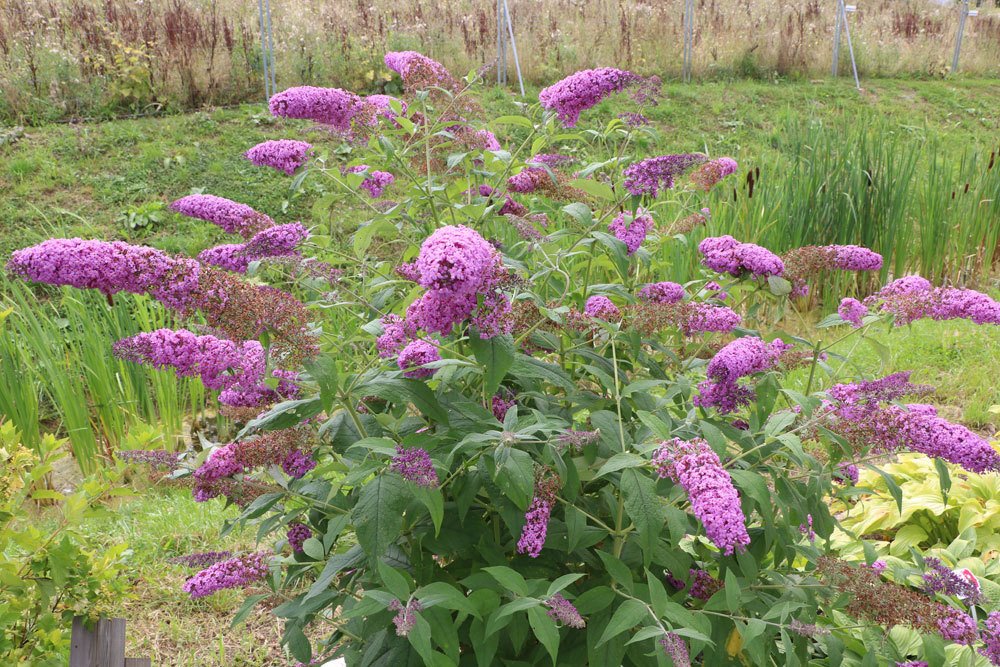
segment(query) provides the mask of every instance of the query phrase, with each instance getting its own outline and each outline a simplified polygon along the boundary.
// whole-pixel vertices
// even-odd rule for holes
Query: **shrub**
[[[705,236],[712,225],[704,194],[738,168],[735,162],[696,154],[648,157],[634,154],[642,110],[598,129],[567,130],[609,94],[627,89],[643,105],[657,86],[620,70],[579,72],[519,115],[490,119],[464,84],[422,55],[405,51],[385,59],[403,78],[407,101],[365,98],[337,89],[298,89],[278,97],[272,111],[319,122],[342,141],[335,150],[316,146],[307,162],[286,165],[296,187],[316,187],[330,211],[331,227],[239,267],[250,279],[145,249],[49,242],[14,254],[8,269],[26,278],[117,292],[147,293],[188,318],[199,311],[224,338],[163,331],[116,345],[116,353],[202,379],[225,393],[227,414],[246,423],[236,440],[211,448],[192,475],[197,499],[224,495],[244,508],[239,522],[258,522],[261,537],[277,534],[273,558],[258,550],[214,563],[185,586],[194,596],[265,579],[287,599],[273,611],[284,623],[284,642],[299,661],[334,652],[357,664],[691,664],[794,664],[870,656],[902,661],[915,651],[884,640],[883,627],[907,626],[928,637],[928,655],[948,641],[969,656],[979,639],[971,599],[932,595],[884,576],[884,563],[837,560],[831,540],[838,523],[827,502],[865,465],[874,465],[899,450],[912,450],[984,473],[997,471],[1000,457],[980,436],[905,398],[929,393],[904,374],[850,383],[827,353],[846,338],[868,338],[878,326],[925,317],[997,324],[1000,305],[980,293],[933,286],[915,276],[898,280],[821,323],[838,331],[833,343],[812,342],[780,332],[789,295],[830,270],[878,270],[882,259],[856,246],[812,247],[787,276],[785,260],[766,248],[728,236]],[[231,201],[201,198],[173,208],[252,238],[273,228],[271,218]],[[703,267],[670,283],[664,258],[696,253]],[[335,215],[349,203],[366,218],[348,239]],[[809,370],[804,393],[782,386],[783,376],[797,367]],[[282,290],[257,283],[270,261],[282,267]],[[333,629],[314,646],[305,631],[322,621]],[[314,307],[295,306],[293,292]]]
[[[111,492],[111,482],[93,480],[83,482],[77,491],[67,495],[45,488],[45,479],[67,443],[50,435],[43,437],[35,452],[25,448],[12,424],[4,422],[0,424],[0,611],[0,661],[5,665],[64,666],[69,647],[69,628],[73,616],[97,617],[122,589],[118,574],[125,557],[125,545],[101,551],[79,530],[83,521],[101,510],[101,504]],[[55,503],[57,518],[52,526],[38,523],[36,501]]]

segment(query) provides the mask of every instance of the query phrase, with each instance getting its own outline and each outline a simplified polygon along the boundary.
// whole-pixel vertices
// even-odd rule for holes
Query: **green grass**
[[[236,507],[225,508],[221,499],[197,504],[188,489],[150,486],[138,481],[137,496],[124,498],[102,518],[90,522],[84,527],[96,544],[107,547],[124,543],[131,549],[128,571],[130,590],[107,614],[127,619],[127,655],[149,657],[157,667],[229,667],[236,665],[255,667],[290,664],[280,646],[281,625],[276,625],[265,603],[250,613],[245,625],[230,628],[232,617],[244,598],[245,591],[229,590],[195,601],[182,590],[183,582],[196,571],[167,561],[171,558],[197,552],[228,550],[235,552],[255,549],[252,531],[220,537],[220,528],[224,520],[237,517]],[[250,593],[267,592],[265,588]]]

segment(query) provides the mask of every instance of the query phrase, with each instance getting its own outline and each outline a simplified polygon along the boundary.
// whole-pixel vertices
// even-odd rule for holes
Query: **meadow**
[[[667,85],[639,106],[623,94],[590,107],[574,130],[551,115],[502,91],[452,80],[430,96],[372,63],[410,104],[389,106],[376,131],[362,137],[253,105],[142,119],[32,127],[2,135],[2,255],[55,238],[119,239],[189,258],[233,239],[226,222],[178,213],[168,203],[204,193],[234,199],[285,224],[300,220],[311,231],[300,255],[344,273],[329,284],[307,272],[243,265],[251,291],[275,283],[306,305],[320,361],[296,347],[300,331],[277,319],[259,333],[272,368],[293,365],[302,393],[282,396],[277,375],[254,389],[272,397],[248,416],[188,372],[142,352],[110,354],[113,342],[186,326],[208,339],[240,328],[239,314],[177,310],[153,286],[131,294],[41,286],[10,268],[1,277],[0,414],[43,461],[54,433],[73,454],[42,480],[36,500],[63,502],[102,480],[92,511],[73,525],[80,541],[106,550],[127,543],[117,591],[94,608],[130,618],[130,652],[153,655],[154,664],[294,664],[339,651],[363,665],[379,656],[387,664],[517,664],[684,664],[689,656],[706,664],[883,664],[918,658],[933,664],[991,664],[992,625],[966,642],[914,622],[846,605],[837,563],[849,563],[874,591],[940,610],[992,612],[1000,584],[990,488],[995,472],[917,443],[900,455],[843,428],[838,412],[812,432],[831,386],[912,370],[912,382],[933,384],[937,417],[985,444],[997,429],[1000,333],[968,316],[930,316],[896,328],[890,321],[906,316],[881,286],[914,272],[944,289],[971,288],[996,296],[994,264],[1000,226],[1000,89],[995,80],[872,80],[861,95],[845,82],[718,82]],[[439,283],[407,283],[401,260],[421,262],[425,238],[460,221],[497,243],[512,278],[480,292],[527,307],[529,318],[487,337],[483,300],[451,325],[382,355],[394,320]],[[806,295],[791,299],[781,276],[707,270],[703,241],[729,234],[783,256],[801,246],[866,246],[882,257],[874,271],[821,273]],[[663,461],[691,456],[687,447],[708,447],[741,495],[749,536],[727,546],[682,474]],[[622,194],[622,166],[652,155],[734,157],[739,171],[704,188],[683,180],[659,193]],[[192,599],[191,568],[163,562],[197,552],[229,551],[245,559],[274,547],[271,571],[240,589]],[[790,360],[743,373],[752,394],[734,410],[707,402],[714,354],[760,335]],[[733,309],[744,321],[721,335],[692,335],[670,308],[642,310],[641,285],[683,284],[690,308]],[[218,479],[267,491],[255,501],[193,500],[220,453],[248,450],[253,464]],[[316,149],[294,177],[247,161],[244,151],[274,137],[304,139]],[[914,600],[935,559],[974,572],[987,600],[974,603],[937,588]],[[505,150],[463,139],[450,110],[465,100],[478,128],[497,134]],[[658,222],[638,246],[611,218],[644,210]],[[522,552],[532,511],[547,502],[550,538]],[[843,297],[876,298],[857,330],[837,313]],[[312,460],[305,474],[290,473],[280,439],[287,432]],[[541,169],[530,153],[568,153],[579,170]],[[396,174],[384,197],[368,198],[366,179],[382,167]],[[129,460],[128,451],[170,453],[173,465],[152,468]],[[526,210],[498,215],[503,200],[473,189],[482,183],[512,196]],[[429,340],[439,349],[408,366],[404,350]],[[475,551],[447,522],[462,522],[481,540]],[[693,228],[677,229],[704,205],[712,214]],[[35,507],[32,516],[58,523],[61,509]],[[865,579],[874,562],[890,569],[885,581]],[[837,471],[856,463],[861,477],[847,485]],[[293,527],[304,526],[310,537],[293,547]],[[591,307],[608,298],[618,315]],[[897,409],[879,401],[873,419]],[[539,65],[532,78],[559,78]],[[712,296],[718,279],[730,300]]]
[[[222,0],[180,0],[134,3],[123,0],[8,0],[0,10],[0,118],[6,124],[38,124],[57,119],[157,113],[255,100],[261,93],[262,69],[257,4]],[[456,72],[468,72],[496,58],[495,2],[487,0],[336,2],[271,0],[273,43],[280,84],[335,85],[358,92],[394,94],[396,84],[380,64],[385,51],[415,49],[435,58]],[[683,0],[652,2],[600,0],[535,0],[510,3],[523,74],[529,83],[541,86],[578,70],[614,62],[630,70],[674,80],[681,78]],[[801,3],[754,0],[727,1],[696,2],[692,71],[701,80],[804,80],[829,74],[836,3],[809,0]],[[950,72],[958,20],[958,3],[912,0],[860,3],[850,22],[861,77],[941,78]],[[967,23],[960,66],[963,76],[997,76],[1000,59],[1000,7],[987,0]],[[844,46],[841,71],[846,74],[850,63]]]

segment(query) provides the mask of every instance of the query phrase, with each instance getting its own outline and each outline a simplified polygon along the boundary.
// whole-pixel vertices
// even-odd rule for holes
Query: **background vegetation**
[[[0,7],[0,122],[38,123],[53,119],[190,108],[247,101],[263,95],[256,3],[233,0],[177,0],[138,3],[127,0],[6,0]],[[487,0],[324,2],[320,0],[271,0],[279,88],[300,84],[330,85],[358,91],[383,91],[390,83],[380,59],[389,50],[417,49],[458,72],[467,72],[496,57],[495,1]],[[524,76],[532,83],[548,83],[579,69],[610,64],[667,79],[680,77],[684,0],[514,0],[510,3]],[[776,0],[701,0],[696,3],[694,73],[701,78],[804,78],[829,72],[836,2],[780,2]],[[960,3],[923,0],[890,0],[862,4],[849,18],[861,76],[939,77],[949,72]],[[985,0],[978,16],[967,22],[960,69],[969,75],[994,75],[1000,72],[1000,8]]]

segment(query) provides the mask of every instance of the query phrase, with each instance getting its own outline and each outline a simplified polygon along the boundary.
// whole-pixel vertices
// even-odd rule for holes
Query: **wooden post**
[[[151,658],[125,658],[125,641],[126,623],[125,619],[100,619],[92,630],[86,627],[83,617],[74,617],[72,625],[70,667],[151,667]]]

